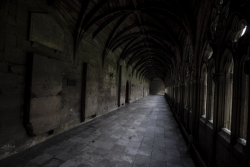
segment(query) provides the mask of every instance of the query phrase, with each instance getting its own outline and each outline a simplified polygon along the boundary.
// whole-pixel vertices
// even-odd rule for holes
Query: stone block
[[[27,51],[31,51],[31,42],[23,38],[17,37],[17,48],[19,48]]]
[[[4,56],[4,60],[12,63],[21,64],[23,65],[26,64],[27,55],[26,52],[25,52],[21,49],[16,48],[8,45],[5,45]]]
[[[71,35],[72,37],[72,35],[66,32],[65,35],[65,41],[69,41],[67,42],[73,41]]]
[[[11,15],[15,16],[17,11],[18,1],[19,0],[12,0],[11,2],[10,0],[10,4],[11,8],[10,6],[8,13]]]
[[[17,98],[21,98],[19,99],[24,100],[22,99],[24,94],[24,89],[18,88],[3,88],[1,91],[1,95],[3,95],[7,98],[15,96],[13,97]]]
[[[35,53],[49,57],[50,57],[54,58],[55,50],[52,49],[47,47],[35,42],[32,42],[32,45],[31,50],[34,54]]]
[[[9,120],[10,116],[9,118],[8,112],[4,110],[2,106],[3,106],[2,102],[0,102],[0,110],[1,108],[0,117],[0,121],[4,121]],[[0,99],[1,99],[1,98],[0,97]]]
[[[48,14],[38,13],[32,13],[31,16],[31,21],[30,36],[30,40],[36,42],[53,49],[56,50],[63,51],[64,35],[64,31],[55,21],[52,16]]]
[[[4,121],[4,127],[7,128],[11,128],[12,129],[17,127],[21,125],[22,125],[22,119],[18,118],[14,119],[13,119],[6,121]]]
[[[23,106],[24,104],[22,99],[18,98],[14,99],[16,100],[12,100],[17,102],[14,106],[10,106],[7,110],[6,108],[6,112],[8,112],[10,119],[20,119],[21,115],[23,111]]]
[[[29,122],[33,125],[34,134],[41,134],[50,130],[54,129],[59,126],[60,122],[61,108],[61,95],[59,94],[62,90],[62,65],[59,61],[42,56],[38,55],[34,55],[32,69],[31,92],[32,96],[30,102],[30,118]]]
[[[1,19],[1,21],[7,22],[8,18],[8,11],[9,10],[5,9],[1,12],[3,12],[0,19]]]
[[[3,51],[4,50],[5,40],[5,35],[3,32],[2,34],[0,30],[0,51]]]
[[[18,76],[17,74],[5,73],[0,72],[0,88],[17,88],[17,84]]]
[[[12,72],[16,74],[26,74],[26,67],[24,66],[12,66],[10,67],[11,71]]]
[[[10,34],[6,33],[5,36],[5,44],[11,46],[15,47],[17,42],[16,40],[16,36],[14,34]]]
[[[10,24],[6,23],[6,25],[5,29],[6,27],[5,32],[11,34],[15,34],[15,26],[14,26]]]
[[[53,59],[47,58],[43,56],[37,55],[35,55],[33,61],[32,81],[32,85],[31,89],[32,93],[33,93],[38,96],[57,96],[57,95],[62,89],[62,67],[61,62]]]
[[[16,36],[24,39],[28,39],[28,30],[26,29],[22,29],[16,28],[16,32],[15,30],[16,34]]]
[[[32,125],[34,130],[34,134],[40,134],[48,131],[54,129],[59,126],[60,122],[60,113],[61,101],[61,97],[59,96],[52,96],[48,97],[45,97],[33,98],[31,102],[30,111],[30,122]]]
[[[29,15],[30,13],[26,11],[29,9],[25,9],[28,7],[26,6],[24,6],[22,2],[20,4],[20,0],[18,6],[19,6],[17,10],[17,20],[20,20],[18,19],[23,20],[24,20],[28,21],[29,19]]]
[[[0,61],[3,61],[4,59],[4,54],[1,50],[0,52]]]
[[[8,63],[4,62],[0,62],[0,72],[8,73]]]
[[[3,121],[0,121],[0,135],[4,133],[3,126]]]
[[[1,95],[0,98],[0,120],[4,121],[8,121],[11,118],[19,118],[20,116],[20,109],[23,104],[22,100],[20,100],[20,96],[16,95],[15,97],[9,97],[5,95]]]
[[[18,78],[18,88],[20,89],[24,89],[25,87],[25,77],[23,75],[19,75]]]
[[[6,26],[6,22],[5,22],[1,20],[0,21],[0,32],[5,32]]]
[[[16,27],[17,29],[28,30],[29,29],[29,25],[28,27],[29,23],[28,20],[24,20],[26,21],[19,19],[17,19],[16,23]]]
[[[61,56],[56,57],[58,58],[58,60],[64,61],[66,56],[63,52],[59,55]]]
[[[81,93],[76,93],[76,99],[81,99]]]
[[[8,15],[8,19],[7,23],[8,23],[13,26],[16,26],[16,20],[14,15]]]

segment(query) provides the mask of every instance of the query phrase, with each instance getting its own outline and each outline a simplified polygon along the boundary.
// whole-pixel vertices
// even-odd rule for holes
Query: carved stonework
[[[234,16],[231,26],[231,28],[227,34],[227,39],[226,41],[228,45],[231,45],[233,50],[235,51],[237,48],[238,43],[237,45],[237,43],[239,40],[244,34],[246,29],[247,21],[244,19],[239,18],[241,17],[235,16]]]
[[[222,73],[216,73],[213,75],[213,79],[215,83],[218,83],[223,81],[224,79],[224,74]]]
[[[203,84],[204,80],[204,78],[193,78],[193,81],[191,81],[195,84]]]
[[[250,60],[246,60],[248,61],[245,61],[244,70],[244,72],[248,75],[250,75]]]
[[[213,49],[210,47],[209,42],[206,47],[206,50],[204,54],[204,60],[206,61],[208,60],[212,57],[213,53]]]
[[[0,19],[1,17],[4,12],[8,7],[10,3],[10,0],[1,0],[0,3]]]
[[[224,29],[226,23],[227,17],[228,19],[229,10],[230,0],[216,0],[215,3],[215,5],[212,13],[211,20],[210,31],[212,35],[212,39],[215,40],[213,39],[219,38],[219,37]]]

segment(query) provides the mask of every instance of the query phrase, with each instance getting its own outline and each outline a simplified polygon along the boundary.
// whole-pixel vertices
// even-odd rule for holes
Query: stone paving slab
[[[177,124],[164,97],[160,96],[151,95],[106,114],[57,136],[26,150],[0,161],[0,167],[195,167],[185,142],[177,126]]]

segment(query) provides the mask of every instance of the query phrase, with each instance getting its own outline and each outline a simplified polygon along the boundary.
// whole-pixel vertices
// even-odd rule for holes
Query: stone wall
[[[164,95],[165,91],[165,85],[163,81],[159,78],[156,78],[151,82],[150,87],[150,94],[157,95]]]
[[[56,51],[51,48],[29,40],[31,13],[48,13],[47,6],[44,1],[20,0],[12,0],[10,6],[4,10],[3,14],[0,19],[0,159],[32,146],[60,133],[81,124],[81,118],[83,114],[85,121],[106,113],[118,108],[118,98],[121,105],[125,103],[126,82],[129,81],[130,85],[129,96],[130,103],[149,94],[149,82],[133,75],[130,67],[127,68],[125,62],[119,62],[114,54],[110,53],[103,61],[102,56],[103,48],[93,41],[91,36],[86,36],[75,53],[73,36],[66,27],[61,26],[64,32],[63,51]],[[61,99],[59,119],[59,125],[56,127],[40,134],[35,134],[31,137],[27,134],[32,126],[27,119],[27,114],[31,114],[27,110],[30,106],[29,100],[35,97],[29,93],[30,80],[29,76],[33,72],[30,66],[34,54],[60,62],[62,75],[61,82],[61,90],[58,94]],[[83,65],[86,65],[86,71],[83,71]],[[84,102],[85,107],[84,114],[82,107]],[[86,80],[82,78],[86,72]],[[87,85],[84,93],[83,85]],[[119,92],[119,79],[121,82]],[[42,115],[44,119],[47,116]],[[83,99],[84,95],[85,101]]]

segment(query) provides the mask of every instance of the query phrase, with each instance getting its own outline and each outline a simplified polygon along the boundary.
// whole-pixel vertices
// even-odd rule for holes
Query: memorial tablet
[[[29,121],[33,128],[33,133],[36,135],[44,133],[54,129],[60,125],[61,107],[61,96],[60,92],[62,91],[62,66],[60,61],[52,59],[42,56],[38,55],[34,55],[33,58],[32,72],[31,81],[31,88],[30,111],[30,116]]]
[[[63,30],[56,22],[52,17],[50,14],[36,13],[32,13],[31,16],[31,21],[30,36],[30,40],[34,42],[38,43],[58,51],[63,51],[64,41],[64,32]]]

